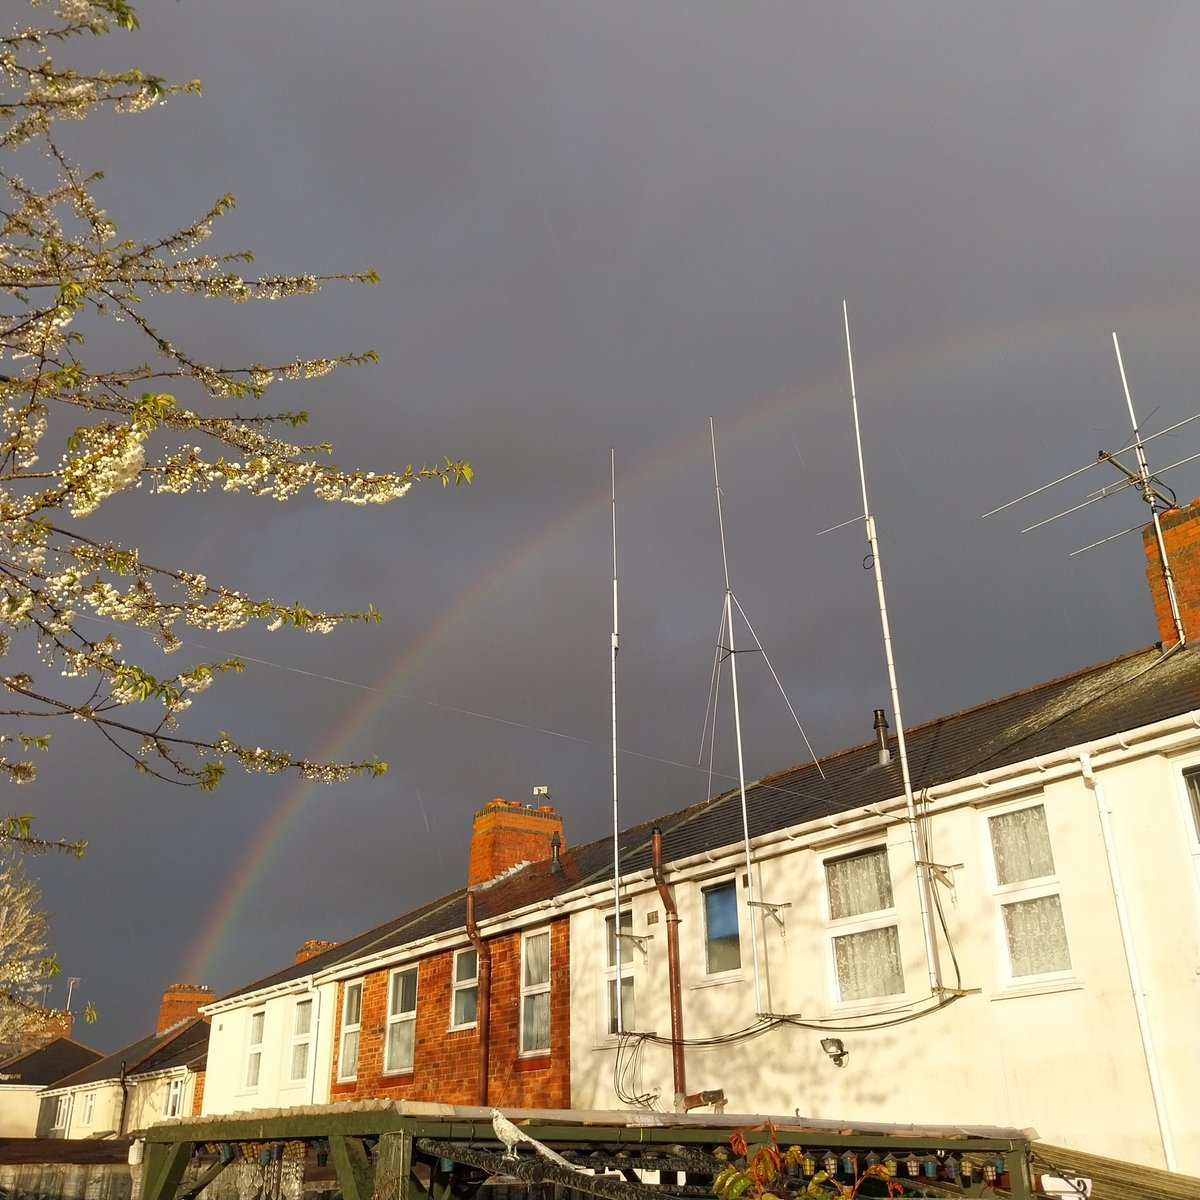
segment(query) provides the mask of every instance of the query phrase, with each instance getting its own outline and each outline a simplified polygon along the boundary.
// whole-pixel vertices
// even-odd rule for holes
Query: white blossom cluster
[[[296,356],[288,361],[231,366],[203,362],[159,325],[167,295],[182,292],[235,303],[312,294],[332,279],[374,284],[376,275],[251,274],[249,253],[199,251],[234,202],[228,194],[169,234],[144,240],[124,238],[91,191],[93,176],[70,160],[53,138],[56,121],[82,119],[98,106],[133,111],[200,88],[196,82],[173,85],[138,70],[87,71],[58,62],[59,49],[78,36],[137,24],[126,0],[27,0],[41,17],[0,39],[0,157],[0,296],[0,659],[18,635],[33,643],[42,666],[0,676],[0,722],[67,718],[97,725],[137,769],[210,788],[221,779],[225,758],[255,772],[294,771],[307,779],[332,783],[355,772],[381,773],[383,763],[321,764],[268,748],[244,746],[227,734],[192,740],[176,733],[178,720],[221,672],[239,670],[238,662],[196,664],[159,676],[152,663],[184,646],[181,631],[227,632],[255,622],[325,634],[347,620],[378,620],[378,613],[321,613],[213,584],[202,574],[144,563],[136,548],[86,534],[86,519],[115,496],[145,487],[140,499],[223,491],[286,500],[305,490],[322,499],[359,505],[385,503],[403,496],[415,481],[470,482],[470,463],[450,461],[386,472],[342,469],[330,462],[331,447],[276,435],[305,424],[305,413],[231,413],[238,401],[258,399],[270,385],[326,379],[336,368],[374,361],[374,353]],[[125,323],[101,341],[106,353],[132,339],[137,345],[124,368],[90,362],[90,332],[100,320]],[[123,625],[150,630],[158,647],[145,662],[127,659],[116,634]],[[23,783],[34,776],[31,763],[0,752],[0,778]],[[16,740],[41,748],[45,734],[21,729]],[[37,160],[24,176],[12,166],[25,155]]]

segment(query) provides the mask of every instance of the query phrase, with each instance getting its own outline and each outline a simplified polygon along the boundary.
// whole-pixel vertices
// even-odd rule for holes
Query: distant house
[[[56,1037],[43,1046],[12,1057],[0,1063],[0,1137],[34,1137],[37,1132],[43,1090],[76,1071],[102,1058],[102,1054],[67,1037]]]
[[[212,1024],[204,1114],[369,1098],[385,1098],[565,1108],[570,1103],[569,924],[549,903],[575,881],[564,874],[560,855],[562,822],[552,808],[495,800],[476,813],[467,886],[348,941],[309,957],[303,949],[290,967],[205,1006]]]
[[[208,1020],[195,1014],[202,1003],[212,998],[212,990],[199,985],[173,984],[164,993],[155,1033],[143,1038],[64,1077],[43,1090],[37,1136],[78,1139],[112,1136],[121,1137],[166,1118],[189,1116],[198,1111],[203,1094],[208,1038]]]

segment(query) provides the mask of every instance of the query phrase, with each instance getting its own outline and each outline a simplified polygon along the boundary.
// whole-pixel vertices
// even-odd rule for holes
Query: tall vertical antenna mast
[[[619,646],[617,550],[617,524],[615,482],[615,448],[610,453],[610,467],[612,510],[612,548],[613,578],[612,582],[613,626],[611,637],[611,685],[612,753],[613,833],[613,860],[614,924],[613,931],[615,974],[615,991],[614,1014],[617,1034],[624,1033],[622,998],[622,949],[621,926],[618,785],[617,700],[617,661]]]
[[[756,1014],[763,1013],[760,979],[755,896],[749,833],[744,764],[733,621],[733,594],[731,588],[723,520],[722,497],[717,466],[714,420],[710,416],[710,434],[712,445],[713,467],[725,585],[724,624],[728,642],[734,715],[747,886],[747,895],[751,933],[755,991]]]
[[[875,524],[868,502],[864,460],[855,385],[847,306],[844,300],[843,309],[849,378],[865,526],[874,572],[884,648],[896,729],[898,750],[918,887],[923,936],[931,991],[939,996],[943,993],[935,932],[932,920],[928,861],[923,830],[919,822],[912,787],[886,603],[881,561]]]
[[[1186,637],[1178,604],[1173,575],[1164,541],[1159,513],[1157,493],[1153,485],[1137,420],[1134,412],[1116,331],[1112,337],[1123,388],[1132,425],[1140,488],[1144,499],[1150,507],[1162,570],[1171,613],[1180,646],[1186,645]]]

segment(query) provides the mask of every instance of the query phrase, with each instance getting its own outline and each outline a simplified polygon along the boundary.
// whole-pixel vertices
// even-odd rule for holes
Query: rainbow
[[[958,367],[994,361],[994,355],[1026,345],[1094,335],[1100,354],[1111,329],[1194,335],[1198,312],[1193,304],[1167,303],[1130,312],[1063,314],[1044,320],[1027,320],[861,361],[857,372],[861,393],[876,397],[905,379],[951,372]],[[597,486],[576,506],[534,533],[501,563],[487,569],[476,584],[463,590],[462,597],[402,650],[373,683],[362,687],[363,697],[327,735],[313,757],[321,762],[337,760],[357,733],[370,723],[387,698],[396,698],[403,681],[475,614],[491,595],[561,541],[572,537],[582,524],[610,502],[607,465],[597,465]],[[237,924],[259,879],[266,874],[288,830],[320,785],[297,782],[285,792],[245,851],[221,897],[207,915],[179,978],[208,981],[229,930]],[[846,391],[845,370],[840,366],[790,389],[779,390],[739,409],[735,418],[717,423],[720,437],[744,437],[765,423],[791,415],[799,405]],[[620,478],[620,490],[668,485],[676,472],[706,470],[710,446],[707,424],[697,422],[697,429]]]

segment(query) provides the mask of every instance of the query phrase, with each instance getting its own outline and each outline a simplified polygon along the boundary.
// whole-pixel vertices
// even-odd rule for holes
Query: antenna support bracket
[[[925,867],[937,881],[951,890],[955,888],[953,872],[964,867],[964,863],[948,864],[941,864],[929,861],[921,861],[920,865]]]
[[[636,948],[641,954],[644,960],[649,956],[645,944],[655,936],[651,934],[643,935],[639,935],[628,932],[622,932],[617,935],[623,941],[632,942]]]
[[[782,932],[786,937],[786,929],[784,921],[781,915],[781,910],[791,907],[791,902],[774,903],[758,900],[749,900],[747,905],[762,909],[776,922]]]

